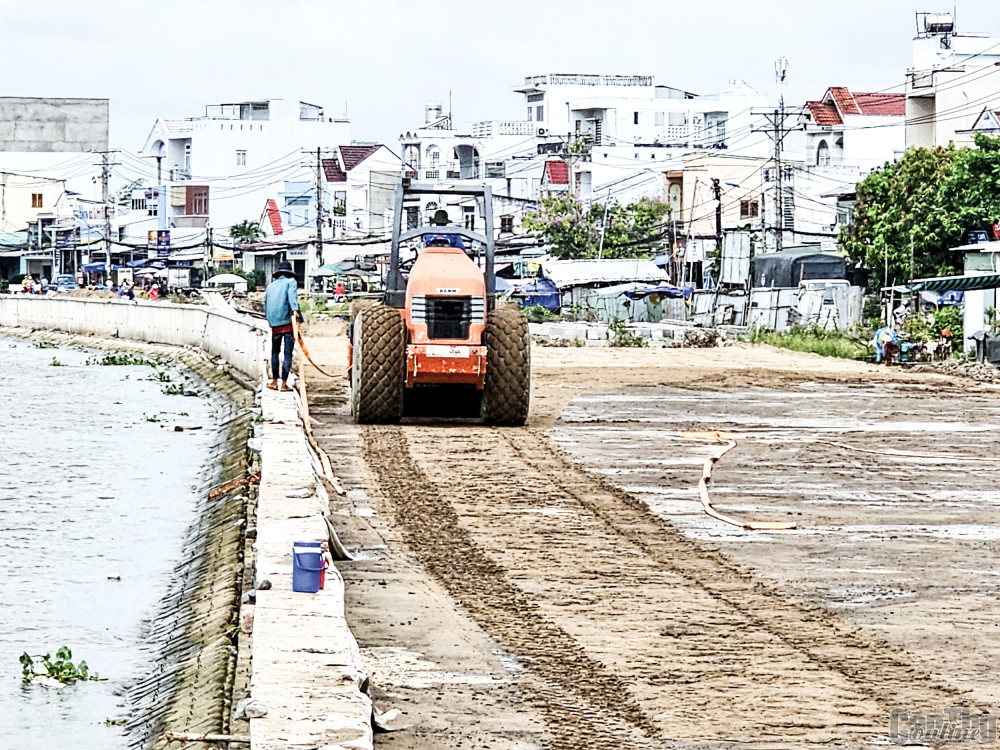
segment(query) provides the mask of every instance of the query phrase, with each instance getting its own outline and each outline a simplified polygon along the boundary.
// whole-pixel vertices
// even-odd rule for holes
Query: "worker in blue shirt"
[[[272,281],[266,288],[264,304],[266,317],[271,330],[271,379],[266,387],[283,392],[292,391],[286,383],[290,372],[294,346],[294,331],[292,323],[292,315],[297,316],[298,322],[303,322],[297,299],[297,283],[291,264],[287,261],[282,261],[275,272]],[[279,352],[283,349],[284,356],[279,373]],[[277,385],[280,373],[281,386]]]

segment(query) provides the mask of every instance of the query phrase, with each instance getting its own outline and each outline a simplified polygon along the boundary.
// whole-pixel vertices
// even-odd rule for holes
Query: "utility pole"
[[[317,146],[316,153],[316,213],[317,249],[317,266],[322,268],[323,262],[323,223],[324,219],[323,182],[322,149]]]
[[[722,190],[719,178],[712,178],[712,187],[717,204],[716,209],[716,236],[718,248],[721,248],[723,239],[722,220],[722,200],[721,202]]]
[[[111,152],[101,151],[101,167],[102,201],[104,216],[104,235],[106,283],[110,285],[111,277],[111,227],[109,182],[112,165],[109,158]]]
[[[782,56],[776,63],[776,76],[779,83],[779,111],[775,117],[775,137],[774,141],[775,147],[776,189],[776,217],[777,221],[776,250],[780,253],[783,249],[784,211],[783,181],[781,155],[783,136],[779,131],[779,123],[784,124],[785,90],[785,83],[787,72],[787,60]]]
[[[756,133],[765,132],[774,142],[774,174],[776,190],[774,203],[775,215],[774,229],[776,250],[780,252],[783,248],[784,217],[783,170],[782,154],[783,142],[789,133],[799,129],[799,126],[788,127],[784,124],[789,116],[799,117],[802,108],[787,109],[785,105],[785,89],[788,67],[788,59],[781,57],[775,63],[776,78],[779,84],[779,107],[771,112],[753,112],[754,115],[763,116],[767,123],[766,127],[753,127],[752,132]]]
[[[602,259],[604,241],[605,237],[608,217],[608,213],[611,195],[611,190],[609,187],[605,203],[603,218],[601,228],[601,233],[599,247],[598,259]]]

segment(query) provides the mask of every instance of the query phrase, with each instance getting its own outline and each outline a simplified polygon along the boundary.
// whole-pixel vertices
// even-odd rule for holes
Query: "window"
[[[536,121],[541,122],[544,120],[544,105],[539,105],[535,107],[536,117]]]
[[[440,151],[438,147],[433,144],[426,149],[426,153],[428,165],[428,168],[432,170],[437,170],[440,165]]]
[[[544,93],[538,93],[532,94],[527,95],[527,102],[531,103],[540,102],[544,100]]]
[[[501,222],[500,231],[502,233],[513,233],[513,215],[502,215],[500,218]]]
[[[143,211],[147,210],[147,204],[145,198],[132,198],[131,203],[131,210],[136,211]]]
[[[831,160],[830,155],[830,149],[827,141],[824,139],[819,142],[817,150],[816,161],[816,166],[828,166]]]
[[[285,207],[296,206],[305,206],[310,204],[310,199],[308,195],[301,195],[297,196],[287,196],[285,199]]]
[[[31,208],[43,208],[43,194],[39,193],[32,193],[31,200]]]
[[[759,216],[759,204],[757,200],[742,200],[740,206],[740,219],[755,218]]]
[[[639,112],[634,112],[634,116],[633,121],[634,125],[638,125],[639,123]]]
[[[185,215],[194,215],[201,216],[208,215],[209,189],[207,186],[188,186],[186,190],[185,211]]]
[[[342,216],[346,215],[346,191],[336,191],[333,195],[333,215]]]
[[[654,113],[654,124],[656,127],[660,127],[664,126],[665,120],[665,113],[661,112]]]
[[[485,177],[488,178],[501,178],[505,177],[505,164],[502,162],[486,162]]]
[[[528,106],[527,109],[527,121],[530,121],[529,122],[533,120],[533,114],[534,114],[532,106]]]
[[[236,166],[246,166],[246,150],[236,150]]]

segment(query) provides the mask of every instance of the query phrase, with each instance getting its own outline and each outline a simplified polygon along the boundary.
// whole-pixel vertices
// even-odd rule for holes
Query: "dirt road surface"
[[[314,428],[350,492],[333,505],[342,539],[358,558],[341,566],[347,583],[348,618],[370,665],[378,707],[403,710],[404,730],[378,736],[378,745],[399,748],[585,748],[886,746],[893,708],[931,712],[958,706],[991,711],[1000,701],[991,674],[1000,652],[996,565],[1000,518],[995,480],[1000,406],[992,386],[756,347],[734,346],[715,350],[533,349],[532,417],[524,429],[500,429],[453,421],[358,428],[348,418],[346,381],[309,374]],[[795,532],[751,532],[712,520],[701,512],[696,487],[708,446],[676,437],[679,430],[719,429],[747,435],[717,466],[712,489],[717,507],[739,518],[796,521]],[[345,370],[346,340],[333,323],[306,331],[312,355],[327,369]]]

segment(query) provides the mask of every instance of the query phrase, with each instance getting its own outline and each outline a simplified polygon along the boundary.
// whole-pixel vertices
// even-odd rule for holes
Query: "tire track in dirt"
[[[887,734],[889,710],[895,706],[953,706],[957,690],[937,682],[889,645],[847,626],[834,614],[793,601],[706,545],[683,537],[671,524],[656,517],[639,501],[575,467],[540,429],[500,430],[468,426],[409,426],[366,429],[366,457],[419,558],[493,638],[558,692],[544,698],[558,735],[566,714],[552,715],[552,704],[584,700],[600,710],[619,707],[614,719],[642,729],[646,737],[699,742],[823,743],[865,740]],[[572,729],[595,746],[621,746],[622,736],[590,724]],[[582,663],[586,674],[599,676],[582,682],[572,676]]]
[[[523,681],[522,689],[529,693],[526,697],[546,719],[554,750],[576,750],[584,748],[656,748],[665,746],[653,721],[629,696],[627,682],[592,659],[569,634],[541,614],[524,592],[508,580],[503,568],[484,553],[460,523],[453,507],[413,460],[402,428],[366,426],[363,431],[363,454],[415,556],[501,648],[512,654],[536,680]]]
[[[699,541],[683,536],[671,523],[652,514],[647,505],[595,475],[580,471],[564,453],[550,442],[545,432],[538,430],[500,432],[516,457],[556,483],[560,490],[572,496],[619,535],[717,601],[737,612],[754,628],[766,630],[813,663],[844,676],[859,693],[878,702],[886,713],[894,706],[951,706],[960,691],[939,681],[914,665],[915,658],[886,642],[851,627],[833,613],[794,600],[764,582],[720,552]],[[564,478],[575,473],[579,480],[566,482]]]

